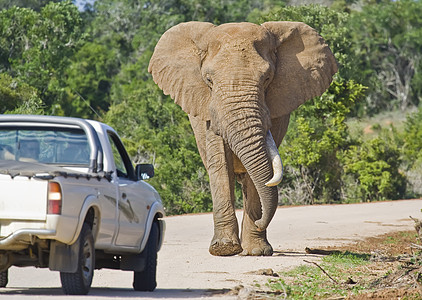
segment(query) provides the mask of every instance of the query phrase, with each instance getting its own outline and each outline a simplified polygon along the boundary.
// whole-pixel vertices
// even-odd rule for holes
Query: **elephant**
[[[267,239],[267,228],[278,207],[278,194],[277,185],[282,179],[283,167],[278,149],[287,131],[291,112],[309,99],[321,95],[330,85],[337,68],[337,63],[328,45],[314,29],[301,22],[267,22],[260,25],[245,22],[216,25],[206,22],[191,21],[173,26],[162,35],[155,47],[148,68],[155,83],[187,113],[195,136],[199,152],[208,173],[213,206],[214,235],[209,248],[210,254],[219,256],[242,255],[271,256],[274,250]],[[241,233],[239,238],[239,227],[235,212],[235,186],[236,180],[241,184],[244,208]]]

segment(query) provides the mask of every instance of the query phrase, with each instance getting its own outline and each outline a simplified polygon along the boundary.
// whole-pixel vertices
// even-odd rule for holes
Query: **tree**
[[[8,72],[12,74],[15,74],[14,66],[17,61],[22,62],[22,57],[25,50],[29,49],[32,45],[31,40],[32,36],[32,32],[35,26],[38,15],[37,13],[29,9],[14,7],[8,10],[4,10],[0,11],[0,64],[1,72]]]
[[[72,56],[70,64],[66,70],[66,85],[69,90],[69,94],[74,94],[77,96],[70,99],[73,101],[61,103],[66,112],[72,115],[87,118],[94,118],[102,114],[107,111],[110,103],[110,91],[114,77],[120,71],[120,67],[117,58],[116,50],[94,42],[88,42],[83,45],[80,50]]]
[[[31,9],[38,12],[45,6],[50,2],[58,2],[62,0],[0,0],[0,10],[5,9],[9,9],[15,6],[16,7],[22,7]]]
[[[399,1],[383,2],[379,4],[364,6],[361,12],[353,12],[350,24],[350,30],[354,44],[353,48],[360,60],[355,61],[361,72],[363,81],[370,88],[367,103],[369,112],[378,112],[382,110],[399,108],[403,110],[410,106],[418,104],[422,91],[420,85],[422,74],[420,76],[422,51],[422,21],[420,17],[422,13],[422,1],[400,0]]]
[[[17,79],[15,79],[8,75],[4,73],[0,75],[0,113],[3,114],[13,113],[18,114],[41,114],[43,111],[42,100],[38,97],[36,89],[33,88]]]
[[[39,95],[46,106],[50,108],[52,113],[58,106],[60,109],[60,102],[66,94],[63,90],[64,71],[69,63],[69,59],[80,46],[83,35],[81,29],[82,21],[76,7],[69,0],[57,3],[51,2],[42,8],[40,13],[27,8],[13,7],[8,10],[0,10],[0,67],[2,72],[6,72],[12,76],[21,80],[39,91]]]

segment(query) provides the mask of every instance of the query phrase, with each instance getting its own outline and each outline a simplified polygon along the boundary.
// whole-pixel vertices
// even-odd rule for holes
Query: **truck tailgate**
[[[4,175],[0,174],[0,219],[29,220],[36,220],[38,221],[46,219],[47,209],[47,193],[48,181],[32,179],[24,176],[17,176],[12,179],[12,177],[8,175]]]

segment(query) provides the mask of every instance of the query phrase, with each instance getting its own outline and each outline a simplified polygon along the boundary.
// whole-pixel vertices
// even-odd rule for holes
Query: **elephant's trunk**
[[[242,100],[242,109],[238,106],[232,111],[224,113],[225,117],[219,119],[224,129],[223,136],[236,156],[238,157],[245,168],[255,186],[260,199],[262,210],[262,214],[256,216],[255,224],[261,232],[266,229],[275,213],[278,203],[278,194],[276,186],[281,180],[282,174],[282,165],[277,148],[271,134],[268,129],[270,125],[269,122],[269,113],[265,107],[257,101],[252,101],[249,94],[249,101]],[[248,107],[245,110],[244,104]],[[246,116],[244,111],[248,111]],[[233,100],[238,103],[240,101]]]
[[[275,213],[278,203],[278,198],[277,187],[274,185],[268,185],[268,183],[274,183],[279,180],[273,177],[280,177],[273,174],[279,171],[273,171],[273,165],[270,159],[266,142],[267,138],[262,136],[258,141],[254,141],[256,148],[251,151],[250,146],[240,149],[236,149],[235,152],[244,166],[256,188],[260,199],[262,210],[262,214],[260,218],[258,217],[255,224],[261,232],[266,229]]]

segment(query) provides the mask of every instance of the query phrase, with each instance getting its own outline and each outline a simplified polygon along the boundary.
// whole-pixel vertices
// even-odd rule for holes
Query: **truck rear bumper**
[[[51,236],[55,236],[56,232],[56,230],[46,229],[19,229],[10,235],[0,240],[0,247],[4,246],[8,246],[14,244],[19,240],[27,241],[31,241],[32,237],[37,237],[43,239]]]

